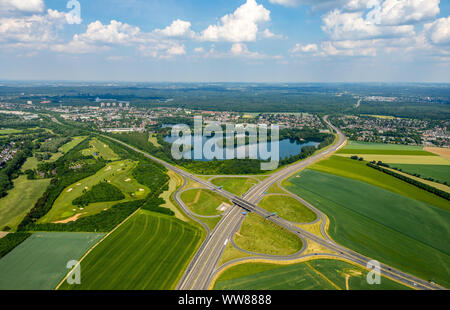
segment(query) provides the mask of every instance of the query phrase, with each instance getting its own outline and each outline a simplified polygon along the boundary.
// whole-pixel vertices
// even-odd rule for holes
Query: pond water
[[[317,142],[308,142],[300,143],[294,140],[286,139],[279,141],[279,151],[280,159],[283,159],[300,154],[303,147],[306,146],[317,146],[321,143]],[[248,157],[248,151],[254,149],[258,150],[258,149],[259,145],[252,144],[252,145],[243,146],[236,148],[235,152],[238,150],[242,150],[242,148],[246,148],[247,159]],[[166,136],[164,139],[166,142],[171,143],[175,142],[179,137]],[[205,145],[209,140],[213,139],[217,140],[217,138],[211,137],[206,137],[202,136],[203,145]],[[191,149],[186,151],[185,153],[191,152],[191,158],[194,158],[194,150]],[[270,151],[273,143],[269,141],[267,150]],[[258,152],[258,159],[266,160],[268,158],[263,158]],[[268,145],[264,144],[261,146],[265,149]],[[199,161],[208,161],[203,157]],[[191,137],[191,142],[193,146],[193,140],[192,142],[193,137]]]

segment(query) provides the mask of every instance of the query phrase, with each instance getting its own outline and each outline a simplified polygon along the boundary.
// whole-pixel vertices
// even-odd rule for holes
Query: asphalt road
[[[222,189],[194,175],[123,142],[108,136],[104,136],[133,150],[159,163],[182,176],[190,179],[210,189],[231,200],[235,204],[223,216],[212,232],[208,232],[208,236],[194,257],[176,289],[187,290],[201,290],[208,289],[218,263],[228,243],[241,225],[245,217],[243,211],[254,212],[285,228],[303,239],[313,240],[329,250],[337,252],[340,257],[347,259],[364,267],[371,259],[337,244],[333,241],[320,238],[304,230],[285,220],[275,217],[270,217],[268,212],[256,205],[262,198],[267,190],[274,184],[286,178],[300,170],[333,153],[344,146],[346,137],[324,117],[324,119],[330,127],[338,133],[338,140],[335,144],[325,150],[310,157],[298,163],[289,166],[274,173],[250,189],[243,197],[239,197]],[[385,265],[381,264],[381,273],[397,280],[402,283],[421,289],[443,289],[441,287]],[[186,212],[186,208],[180,198],[176,200]],[[197,221],[191,213],[187,210],[189,215]]]

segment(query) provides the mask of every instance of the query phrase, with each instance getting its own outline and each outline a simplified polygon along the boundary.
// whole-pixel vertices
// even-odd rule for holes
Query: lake
[[[279,151],[280,159],[283,159],[300,154],[303,147],[308,146],[317,146],[321,143],[317,142],[308,142],[300,143],[294,140],[286,139],[279,141]],[[163,139],[168,143],[172,143],[178,139],[178,137],[167,136]],[[243,148],[247,148],[246,153],[248,155],[248,148],[258,148],[258,145],[252,144],[253,145],[242,146],[236,149],[238,150]],[[210,140],[213,139],[218,140],[214,137],[206,137],[202,136],[203,145]],[[185,153],[191,152],[191,158],[194,158],[194,150],[187,150]],[[267,160],[267,158],[263,158],[258,151],[258,159]],[[203,155],[199,161],[208,161],[208,159],[205,159]],[[269,146],[268,151],[271,151],[272,142],[269,142]],[[191,137],[191,143],[193,138]]]

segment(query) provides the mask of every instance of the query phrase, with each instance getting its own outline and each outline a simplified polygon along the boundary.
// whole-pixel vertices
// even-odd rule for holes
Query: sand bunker
[[[72,188],[71,188],[66,191],[69,192],[70,192],[74,189]]]
[[[80,214],[76,214],[76,215],[71,217],[64,220],[54,222],[52,223],[59,224],[65,224],[70,222],[74,222],[78,220],[80,216],[84,214],[85,213],[78,213]]]
[[[124,181],[126,182],[130,182],[132,180],[129,178]]]

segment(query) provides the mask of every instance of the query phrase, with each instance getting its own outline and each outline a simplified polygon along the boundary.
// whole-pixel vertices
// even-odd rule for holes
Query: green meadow
[[[14,180],[14,188],[8,191],[8,195],[0,199],[0,230],[7,226],[14,230],[16,229],[18,225],[29,210],[33,208],[35,204],[45,191],[50,183],[50,179],[34,180],[28,180],[26,175],[22,175]]]
[[[409,145],[391,144],[375,143],[365,142],[349,141],[344,149],[349,149],[370,150],[394,150],[413,151],[417,151],[422,150],[424,149],[420,146],[411,146]]]
[[[41,232],[35,233],[0,260],[0,290],[49,290],[54,289],[57,285],[69,271],[66,267],[67,263],[72,260],[79,260],[87,250],[102,238],[104,234],[92,233],[54,233]]]
[[[242,196],[244,194],[252,187],[258,183],[258,181],[254,179],[250,178],[216,178],[210,181],[212,183],[217,186],[223,186],[224,190],[225,190],[238,196]]]
[[[101,157],[106,160],[114,161],[120,159],[118,155],[114,153],[114,151],[105,143],[101,141],[96,138],[93,138],[89,143],[90,147],[89,148],[82,151],[82,155],[88,156],[90,155],[95,157],[96,158]]]
[[[288,255],[296,253],[302,248],[303,244],[300,238],[283,228],[253,213],[249,213],[245,219],[238,233],[235,234],[234,239],[235,243],[242,249],[257,253],[273,255]]]
[[[247,263],[238,265],[230,268],[223,272],[216,281],[214,285],[214,289],[219,290],[322,290],[400,290],[409,288],[382,276],[380,285],[369,285],[366,280],[367,271],[359,267],[343,261],[327,259],[319,259],[290,265],[282,265],[263,263]]]
[[[227,199],[212,191],[205,189],[191,189],[193,190],[188,190],[182,193],[180,197],[187,206],[195,213],[199,215],[203,215],[208,216],[221,214],[223,212],[216,209],[223,203],[231,205],[231,202]]]
[[[175,288],[195,252],[202,240],[203,232],[198,228],[169,216],[145,211],[140,211],[116,230],[94,249],[82,262],[82,285],[70,286],[65,282],[60,289],[101,290],[167,290]]]
[[[409,195],[402,195],[384,188],[395,185],[393,177],[387,176],[393,180],[380,178],[376,175],[361,175],[360,179],[374,177],[373,181],[368,183],[349,178],[359,174],[362,168],[354,164],[347,177],[311,170],[306,170],[300,173],[300,177],[291,177],[286,185],[289,190],[303,198],[325,213],[330,220],[329,233],[335,241],[362,254],[427,280],[432,280],[450,288],[450,245],[445,237],[450,234],[450,204],[445,200],[446,205],[438,206],[411,198],[419,194],[426,194],[416,187],[411,187]],[[382,182],[384,189],[372,184]],[[398,191],[407,191],[408,187],[403,187]],[[342,172],[345,167],[339,166],[338,171]]]
[[[259,204],[259,206],[271,212],[276,212],[278,216],[292,222],[299,223],[309,223],[314,221],[317,219],[317,215],[311,210],[295,199],[291,197],[283,195],[271,195],[265,197]]]

